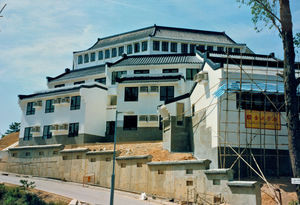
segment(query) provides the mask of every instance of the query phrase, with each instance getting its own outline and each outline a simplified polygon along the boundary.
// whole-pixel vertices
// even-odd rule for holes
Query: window
[[[137,167],[142,167],[142,163],[137,163]]]
[[[64,84],[57,84],[59,85],[55,85],[54,88],[64,87],[66,85]]]
[[[220,185],[220,179],[213,179],[213,185]]]
[[[80,108],[80,106],[81,96],[72,96],[71,99],[70,110],[79,110]]]
[[[69,126],[69,132],[68,136],[71,137],[73,137],[78,136],[79,128],[79,123],[70,123]]]
[[[224,52],[224,47],[217,47],[217,51],[220,52]]]
[[[112,57],[116,57],[117,55],[117,49],[116,48],[112,48]]]
[[[127,71],[116,71],[112,72],[112,83],[110,84],[115,84],[116,80],[122,76],[123,74],[127,74]]]
[[[188,44],[182,43],[181,44],[181,53],[187,53],[188,49]]]
[[[177,103],[176,106],[176,124],[179,126],[183,126],[184,122],[183,124],[184,120],[184,103]]]
[[[96,158],[90,158],[90,162],[96,162]]]
[[[95,61],[95,52],[94,52],[90,54],[90,58],[91,62],[94,61]]]
[[[110,58],[110,51],[111,50],[107,49],[105,51],[105,59]]]
[[[193,181],[186,181],[186,186],[193,186]]]
[[[35,108],[33,106],[34,102],[28,102],[27,104],[26,115],[34,115],[35,113]]]
[[[148,91],[148,86],[141,86],[140,88],[140,92],[143,93],[147,93]]]
[[[149,70],[134,70],[134,74],[149,74]]]
[[[234,48],[234,53],[240,53],[240,48]]]
[[[25,152],[25,156],[30,156],[32,154],[29,152]]]
[[[111,158],[108,157],[104,160],[107,162],[111,161]]]
[[[122,46],[118,48],[118,56],[122,56],[122,55],[124,52],[124,46]]]
[[[195,44],[190,44],[190,53],[195,53],[196,44],[195,46]]]
[[[121,163],[121,168],[125,168],[126,167],[126,163]]]
[[[98,60],[103,60],[103,51],[99,51],[98,54]]]
[[[158,116],[156,115],[149,115],[149,121],[156,121],[157,123],[158,119]]]
[[[205,45],[199,45],[197,49],[202,52],[206,51],[205,50]]]
[[[227,52],[230,53],[234,52],[233,51],[233,48],[227,48]]]
[[[159,87],[157,86],[150,86],[150,92],[155,93],[155,92],[159,92]]]
[[[177,43],[173,42],[171,44],[171,52],[177,52]]]
[[[106,84],[106,78],[105,77],[103,78],[99,78],[95,79],[95,82],[102,83],[102,84]]]
[[[160,89],[160,101],[164,101],[170,99],[174,97],[174,86],[161,86]]]
[[[83,59],[81,54],[80,56],[77,57],[78,61],[78,64],[82,64],[83,63]]]
[[[162,170],[158,170],[158,174],[160,175],[164,174],[164,171]]]
[[[135,43],[134,46],[134,52],[136,53],[140,52],[140,43]]]
[[[186,174],[193,174],[193,169],[186,169]]]
[[[124,101],[138,101],[138,87],[125,87],[125,96]]]
[[[163,73],[178,73],[178,69],[163,69]]]
[[[17,157],[17,153],[12,153],[12,157]]]
[[[106,129],[105,136],[113,136],[114,135],[115,127],[115,121],[107,121],[106,124]]]
[[[30,140],[31,136],[32,137],[31,131],[31,127],[26,127],[24,130],[24,135],[23,140],[25,141],[28,140],[26,141]]]
[[[148,42],[147,41],[143,41],[145,42],[142,42],[142,51],[147,51],[148,46]]]
[[[153,50],[155,51],[159,51],[160,49],[160,42],[158,41],[153,41]]]
[[[84,81],[76,81],[78,82],[74,82],[74,85],[84,84],[86,82]]]
[[[45,113],[50,113],[54,112],[54,110],[53,99],[49,100],[46,100]]]
[[[124,116],[124,122],[123,129],[126,130],[137,130],[137,117],[136,115],[134,116]]]
[[[132,54],[132,45],[127,45],[127,54]]]
[[[67,160],[69,158],[66,156],[62,156],[63,161],[64,160]]]
[[[56,155],[58,154],[58,151],[52,151],[54,152],[51,154]]]
[[[117,105],[117,96],[116,95],[113,95],[109,96],[109,104],[110,106],[114,106]]]
[[[207,46],[207,50],[209,51],[213,51],[213,46]]]
[[[52,133],[50,131],[51,125],[45,125],[43,129],[43,137],[44,139],[48,139],[52,137]]]
[[[89,56],[90,55],[86,54],[84,56],[84,63],[88,63],[89,61]]]
[[[193,80],[195,75],[201,70],[199,69],[186,69],[186,80]]]
[[[139,115],[139,121],[142,122],[147,122],[148,120],[148,115]]]
[[[40,153],[39,151],[39,156],[43,156],[44,154],[45,153],[41,151]]]
[[[78,155],[77,154],[76,159],[81,159],[81,157],[82,156]]]
[[[162,45],[162,51],[166,51],[167,53],[169,44],[168,42],[164,42],[163,40]]]

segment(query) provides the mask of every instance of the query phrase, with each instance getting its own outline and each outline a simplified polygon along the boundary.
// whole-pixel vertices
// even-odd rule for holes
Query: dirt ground
[[[152,161],[167,161],[188,160],[195,160],[195,159],[191,153],[171,153],[168,151],[163,149],[163,146],[161,141],[157,142],[134,142],[118,143],[116,149],[120,151],[120,156],[126,156],[147,155],[152,155]],[[66,145],[65,148],[66,149],[82,147],[88,148],[92,151],[113,150],[113,143],[95,143],[97,144],[79,145]]]
[[[53,202],[58,203],[62,205],[66,205],[70,203],[72,199],[70,198],[59,195],[36,189],[31,189],[30,192],[35,193],[39,198],[48,203]],[[16,187],[17,185],[7,183],[3,183],[6,185],[4,186]]]
[[[270,183],[276,188],[280,190],[282,200],[282,204],[284,205],[288,205],[289,203],[290,202],[295,201],[297,200],[297,196],[295,191],[296,189],[295,185],[292,185],[291,183],[291,179],[288,177],[282,177],[278,179],[268,179],[269,183]],[[270,190],[265,182],[261,188],[262,205],[276,205],[275,199],[274,198],[274,194]]]
[[[7,147],[13,144],[19,140],[19,132],[14,132],[16,133],[12,133],[5,136],[1,138],[0,143],[0,150],[2,150]]]

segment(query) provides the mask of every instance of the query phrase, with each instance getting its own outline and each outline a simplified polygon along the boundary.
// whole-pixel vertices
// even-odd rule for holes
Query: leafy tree
[[[18,132],[20,129],[20,123],[16,122],[14,122],[9,125],[9,129],[5,132],[6,135],[11,133]]]
[[[236,0],[250,7],[252,15],[252,20],[255,25],[255,30],[260,31],[261,29],[258,24],[263,22],[263,26],[270,29],[275,28],[278,32],[282,40],[284,52],[284,67],[283,76],[284,80],[285,102],[287,121],[288,136],[289,152],[293,174],[295,178],[300,178],[300,133],[297,94],[297,88],[300,83],[300,78],[296,79],[295,72],[295,47],[293,46],[299,47],[300,34],[297,32],[295,40],[293,37],[293,30],[292,17],[289,0]],[[296,190],[298,197],[299,202],[300,200],[300,185],[296,185]]]

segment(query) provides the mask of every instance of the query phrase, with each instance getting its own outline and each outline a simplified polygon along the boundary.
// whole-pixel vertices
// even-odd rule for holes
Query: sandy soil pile
[[[19,139],[19,132],[14,132],[16,133],[12,133],[5,136],[0,139],[0,150],[2,150],[18,141]]]

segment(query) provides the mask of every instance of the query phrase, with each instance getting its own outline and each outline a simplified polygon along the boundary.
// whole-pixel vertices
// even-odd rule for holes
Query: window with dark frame
[[[107,49],[105,51],[105,59],[111,58],[110,57],[110,51],[111,50]]]
[[[134,74],[149,74],[149,70],[145,70],[147,69],[143,70],[134,70]]]
[[[213,46],[207,46],[207,50],[209,51],[213,51]]]
[[[184,43],[181,43],[181,53],[187,53],[188,51],[188,44]]]
[[[73,96],[71,97],[70,110],[79,110],[80,108],[81,100],[81,96]]]
[[[90,60],[91,62],[95,61],[95,52],[92,52],[90,55]]]
[[[234,48],[234,53],[240,53],[240,48]]]
[[[160,101],[164,101],[168,99],[174,98],[174,86],[161,86],[160,89]]]
[[[101,83],[105,85],[106,83],[106,78],[105,77],[103,78],[99,78],[95,79],[95,82]]]
[[[130,43],[128,46],[127,44],[127,54],[132,54],[133,51],[132,46]]]
[[[159,51],[160,49],[160,41],[153,41],[153,50],[155,51]]]
[[[138,101],[138,87],[125,87],[125,94],[124,101],[128,102],[129,101]]]
[[[54,111],[54,107],[56,106],[53,105],[53,101],[55,100],[51,99],[50,100],[46,100],[45,111],[45,113],[53,113]]]
[[[84,63],[88,63],[89,61],[89,54],[84,54]]]
[[[191,69],[187,68],[186,71],[186,80],[194,80],[194,76],[199,72],[200,72],[200,69],[196,69],[192,68]]]
[[[122,55],[124,52],[124,46],[122,46],[118,48],[118,56],[122,56]]]
[[[57,84],[59,85],[55,85],[54,88],[58,88],[63,87],[66,85],[64,84]]]
[[[103,51],[99,51],[98,54],[98,60],[103,60]]]
[[[166,73],[178,73],[179,70],[177,69],[163,69],[163,71],[161,72]]]
[[[231,53],[233,52],[233,48],[229,48],[231,47],[227,48],[226,47],[226,52]]]
[[[74,137],[78,136],[79,130],[79,123],[70,123],[69,126],[69,130],[68,137]]]
[[[140,43],[134,43],[134,52],[136,53],[140,52]]]
[[[81,54],[80,56],[77,57],[78,61],[78,64],[82,64],[83,63],[83,59]]]
[[[45,125],[43,128],[43,138],[46,139],[52,138],[52,133],[50,129],[51,127],[51,125]]]
[[[30,140],[30,139],[32,136],[31,131],[31,127],[26,127],[24,130],[24,135],[23,140],[26,141]]]
[[[121,168],[126,168],[126,163],[121,163]]]
[[[112,57],[116,57],[117,55],[117,48],[112,48]]]
[[[143,41],[142,44],[142,51],[147,51],[148,47],[148,42],[147,41]]]
[[[218,45],[217,50],[219,52],[224,52],[224,47],[219,47]]]
[[[76,81],[78,82],[74,82],[74,85],[84,84],[86,82],[84,81]]]
[[[197,47],[197,51],[198,50],[202,52],[206,51],[205,50],[205,45],[200,45]]]
[[[190,44],[190,52],[191,54],[195,53],[195,51],[196,45],[194,44]]]
[[[25,156],[30,156],[32,154],[29,152],[25,152]]]
[[[177,43],[173,42],[171,42],[171,52],[177,52]]]
[[[162,51],[168,52],[169,48],[168,50],[169,42],[163,41],[162,44]]]
[[[27,105],[26,111],[26,115],[34,115],[35,113],[35,108],[33,107],[34,103],[35,102],[28,102]]]
[[[113,71],[112,74],[112,80],[111,84],[115,84],[117,79],[121,77],[123,74],[127,74],[127,71]]]
[[[124,116],[124,121],[123,130],[137,130],[137,115],[127,115],[129,116]]]

